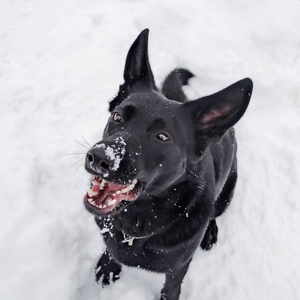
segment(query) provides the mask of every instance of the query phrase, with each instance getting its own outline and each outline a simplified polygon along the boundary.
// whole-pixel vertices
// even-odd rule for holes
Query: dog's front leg
[[[179,268],[178,268],[171,270],[167,273],[166,274],[166,278],[164,286],[161,292],[161,296],[160,300],[178,300],[180,295],[181,289],[181,284],[186,273],[189,267],[191,260],[189,262]]]
[[[112,272],[112,277],[113,281],[119,280],[120,276],[119,275],[121,271],[122,266],[117,262],[113,259],[113,258],[109,253],[107,249],[102,255],[97,264],[96,269],[96,281],[98,284],[102,276],[103,277],[102,282],[102,287],[103,287],[110,284],[110,275]]]

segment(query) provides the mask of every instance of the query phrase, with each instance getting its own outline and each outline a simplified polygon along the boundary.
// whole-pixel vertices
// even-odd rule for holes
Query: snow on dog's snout
[[[120,163],[124,156],[126,151],[125,146],[126,146],[126,142],[124,141],[123,137],[118,137],[113,145],[106,145],[103,143],[98,144],[93,147],[98,148],[103,148],[105,152],[106,157],[110,160],[109,161],[113,162],[113,164],[111,168],[112,171],[117,171],[120,165]]]

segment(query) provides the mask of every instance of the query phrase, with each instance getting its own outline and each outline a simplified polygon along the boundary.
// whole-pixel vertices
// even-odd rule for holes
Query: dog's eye
[[[164,142],[168,141],[169,139],[170,141],[170,137],[166,134],[164,133],[160,133],[156,135],[156,138],[161,141]]]
[[[115,123],[116,122],[119,123],[122,119],[119,113],[117,112],[116,111],[113,115],[113,119]]]

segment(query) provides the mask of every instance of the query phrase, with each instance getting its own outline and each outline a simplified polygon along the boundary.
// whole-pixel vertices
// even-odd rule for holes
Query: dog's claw
[[[112,272],[112,278],[113,282],[114,282],[120,278],[120,273],[122,268],[120,264],[115,261],[109,254],[106,250],[99,260],[96,267],[96,273],[95,278],[97,283],[99,284],[102,277],[102,287],[104,287],[110,284],[110,275]]]

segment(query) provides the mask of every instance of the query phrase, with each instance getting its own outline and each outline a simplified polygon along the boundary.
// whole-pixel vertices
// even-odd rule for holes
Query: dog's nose
[[[104,175],[108,173],[111,168],[113,164],[113,161],[108,159],[105,152],[105,149],[101,148],[93,148],[88,151],[86,155],[86,167],[87,171],[97,172],[95,173],[100,174]]]

